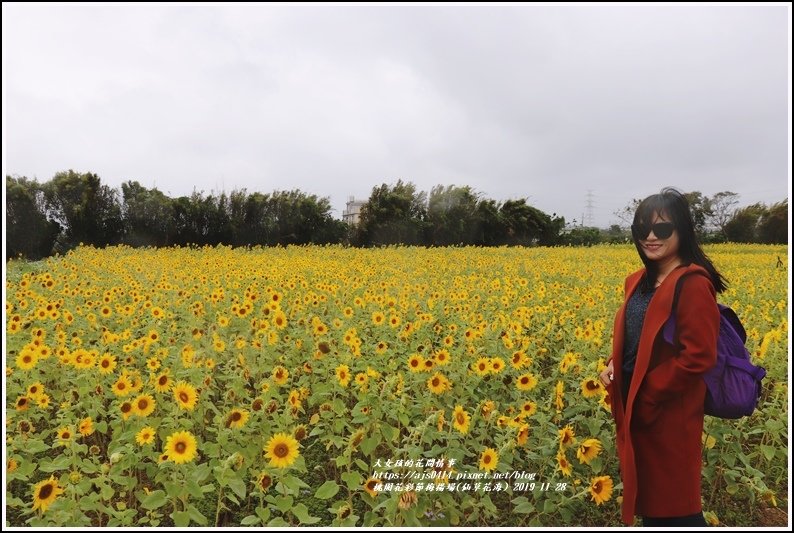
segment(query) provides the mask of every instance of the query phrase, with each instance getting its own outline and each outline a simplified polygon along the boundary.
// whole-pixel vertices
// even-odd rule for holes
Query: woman
[[[719,316],[715,293],[725,291],[726,283],[700,248],[695,236],[693,220],[686,198],[677,190],[665,187],[660,194],[649,196],[638,206],[632,227],[633,240],[645,267],[626,278],[624,301],[616,316],[612,352],[601,378],[612,398],[612,411],[616,424],[617,448],[624,487],[622,518],[627,525],[633,524],[635,514],[640,515],[644,526],[706,526],[701,507],[701,445],[706,387],[701,376],[716,363]],[[675,347],[662,339],[662,326],[670,316],[677,285]]]

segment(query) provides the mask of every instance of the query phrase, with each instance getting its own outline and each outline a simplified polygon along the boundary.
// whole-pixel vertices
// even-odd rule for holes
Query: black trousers
[[[707,527],[708,525],[702,513],[702,512],[691,515],[679,517],[664,517],[660,518],[642,517],[642,523],[643,527]]]

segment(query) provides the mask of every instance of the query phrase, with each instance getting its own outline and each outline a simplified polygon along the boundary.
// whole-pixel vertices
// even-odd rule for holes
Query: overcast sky
[[[59,170],[92,171],[112,187],[133,179],[173,196],[245,188],[250,192],[297,189],[328,198],[340,218],[348,195],[366,200],[374,186],[403,179],[428,192],[436,184],[468,185],[485,197],[500,200],[524,197],[541,210],[581,221],[591,192],[593,223],[602,227],[618,221],[612,212],[667,185],[711,195],[726,189],[740,194],[740,204],[777,202],[789,196],[790,6],[423,6],[200,6],[132,5],[124,6],[18,5],[3,3],[3,172],[48,181]]]

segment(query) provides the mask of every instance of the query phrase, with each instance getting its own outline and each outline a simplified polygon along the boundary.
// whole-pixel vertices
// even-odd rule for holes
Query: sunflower
[[[154,442],[155,435],[155,431],[153,427],[146,426],[139,431],[136,435],[135,440],[140,445],[150,444]]]
[[[293,436],[285,433],[279,433],[271,437],[265,447],[265,456],[270,459],[270,466],[281,468],[289,467],[298,458],[299,454],[298,448],[299,444]]]
[[[534,415],[537,411],[537,404],[532,401],[527,401],[522,404],[521,410],[523,417],[528,417]]]
[[[150,415],[155,409],[155,401],[153,397],[147,394],[138,396],[132,403],[134,410],[134,414],[143,417]]]
[[[301,406],[301,401],[300,392],[297,390],[291,390],[288,398],[288,402],[292,407],[294,409],[299,409]]]
[[[567,373],[571,365],[575,364],[577,361],[577,355],[571,352],[567,352],[560,361],[559,368],[562,373]]]
[[[408,366],[410,371],[415,373],[423,371],[424,365],[424,359],[420,354],[415,354],[410,356],[408,360]]]
[[[38,358],[34,353],[25,350],[17,356],[16,361],[16,366],[23,370],[29,370],[36,366]]]
[[[33,492],[33,510],[40,509],[42,513],[46,512],[47,508],[55,501],[58,496],[65,491],[59,485],[53,474],[49,479],[42,481],[35,485]]]
[[[442,349],[437,351],[434,357],[436,364],[441,366],[446,365],[450,362],[450,355],[448,349]]]
[[[598,395],[602,392],[603,388],[601,382],[591,378],[588,378],[583,381],[581,385],[582,389],[582,393],[585,398],[590,398]]]
[[[418,500],[417,493],[413,491],[401,493],[398,503],[398,507],[401,509],[406,510],[412,507],[416,504]]]
[[[494,400],[486,400],[481,407],[481,414],[485,419],[489,419],[491,415],[494,411],[496,406]]]
[[[481,455],[479,466],[481,470],[491,471],[495,469],[497,465],[498,461],[498,455],[497,451],[492,448],[487,448]]]
[[[113,393],[118,397],[123,397],[128,395],[133,391],[133,387],[131,383],[126,375],[121,375],[113,385],[112,388]]]
[[[529,424],[523,424],[518,428],[517,439],[517,445],[521,446],[525,445],[528,439],[529,433]]]
[[[226,427],[235,429],[243,427],[246,423],[249,417],[249,412],[246,410],[237,408],[233,408],[229,415],[227,416],[225,424]]]
[[[192,410],[195,408],[197,401],[197,393],[195,388],[190,384],[184,381],[178,381],[173,388],[173,393],[179,407],[185,410]]]
[[[344,364],[340,364],[335,370],[336,376],[339,381],[340,385],[344,387],[347,387],[351,378],[350,373],[349,367]]]
[[[101,374],[109,374],[113,372],[117,364],[116,357],[108,353],[107,353],[100,357],[98,364],[98,369]]]
[[[566,476],[570,476],[572,471],[572,464],[568,461],[564,449],[559,449],[556,457],[558,465],[557,468]]]
[[[156,357],[152,357],[148,359],[146,364],[147,368],[151,371],[156,371],[160,368],[161,364],[158,358]]]
[[[355,381],[358,386],[362,387],[364,386],[368,383],[369,377],[366,373],[362,372],[360,372],[356,374]]]
[[[531,390],[536,387],[538,381],[536,377],[531,373],[521,375],[517,378],[516,383],[517,388],[522,391],[527,391]]]
[[[15,408],[17,411],[21,411],[26,410],[29,408],[30,402],[29,398],[25,396],[19,396],[16,401],[15,404]]]
[[[155,378],[154,383],[154,387],[156,391],[161,393],[168,392],[174,384],[167,373],[161,373]]]
[[[36,402],[39,408],[43,409],[47,409],[49,407],[51,398],[48,394],[40,394],[38,398],[37,397]]]
[[[123,420],[127,420],[134,412],[134,408],[133,404],[129,401],[124,401],[120,406],[120,412],[121,410]]]
[[[464,410],[462,406],[456,404],[452,417],[453,423],[453,427],[465,435],[468,432],[470,423],[470,415]]]
[[[575,433],[571,425],[567,425],[562,429],[558,430],[560,442],[560,449],[571,446],[574,442],[575,438]]]
[[[261,472],[257,479],[257,486],[263,491],[261,492],[266,492],[272,485],[272,477],[266,472]]]
[[[594,502],[599,505],[611,499],[611,496],[613,488],[613,483],[610,476],[599,476],[591,479],[589,491]]]
[[[577,451],[577,457],[581,463],[588,464],[599,454],[602,448],[602,445],[598,439],[590,438],[581,443]]]
[[[377,497],[378,493],[377,487],[381,484],[381,479],[369,478],[364,484],[363,489],[373,498]]]
[[[599,402],[599,404],[603,407],[608,411],[611,411],[611,397],[608,391],[604,390],[602,390],[602,396]]]
[[[40,382],[36,382],[28,386],[27,392],[27,396],[33,400],[37,399],[38,396],[44,392],[44,385]]]
[[[84,436],[88,436],[92,434],[95,430],[93,426],[93,422],[91,417],[87,417],[80,421],[78,428],[79,433]]]
[[[427,385],[431,392],[435,394],[441,394],[450,388],[450,384],[446,377],[442,374],[436,373],[427,381]]]
[[[564,382],[559,379],[555,387],[555,405],[558,411],[562,410],[564,407],[564,403],[563,399],[564,393]]]
[[[173,461],[177,464],[185,463],[193,460],[197,454],[197,445],[195,437],[188,431],[174,432],[167,438],[164,450],[164,454],[168,455],[168,459]]]
[[[285,384],[288,380],[289,374],[288,370],[282,366],[277,366],[273,368],[272,374],[272,378],[275,383],[280,386]]]
[[[372,314],[372,321],[374,325],[379,326],[383,324],[385,320],[385,317],[383,313],[379,311],[377,311]]]
[[[73,436],[72,428],[65,426],[58,429],[57,434],[58,440],[57,444],[66,446],[69,445]]]
[[[494,373],[498,373],[502,371],[505,367],[505,363],[501,357],[495,357],[490,359],[491,371]]]
[[[472,369],[476,372],[478,376],[484,376],[491,371],[491,365],[490,360],[486,357],[481,357],[472,364]]]

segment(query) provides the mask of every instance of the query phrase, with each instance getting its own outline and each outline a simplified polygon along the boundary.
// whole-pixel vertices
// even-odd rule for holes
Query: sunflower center
[[[432,382],[432,383],[434,387],[438,387],[439,383],[439,379],[438,378],[434,378]]]
[[[124,403],[123,405],[122,403],[121,409],[122,413],[126,413],[130,411],[132,407],[129,403]]]
[[[101,366],[104,368],[106,368],[108,367],[110,363],[109,360],[104,360],[101,362]]]
[[[118,389],[121,390],[125,389],[126,388],[126,384],[122,382],[121,381],[118,385]]]
[[[189,397],[187,393],[183,392],[181,392],[179,396],[180,400],[184,403],[187,403],[189,399]]]
[[[27,403],[27,398],[20,398],[20,399],[17,404],[20,407],[24,407]]]
[[[40,488],[39,495],[39,499],[44,500],[45,500],[52,494],[53,490],[53,486],[51,483],[47,483]]]
[[[593,488],[595,492],[600,493],[602,489],[602,483],[601,481],[597,481],[594,485]]]
[[[166,376],[161,376],[158,381],[159,385],[162,386],[166,385],[166,384],[168,381],[168,377]]]
[[[142,411],[145,411],[148,407],[148,401],[144,399],[142,399],[138,401],[138,409]]]
[[[282,443],[280,443],[275,446],[274,453],[278,458],[286,458],[289,452],[289,448],[286,444]]]
[[[23,362],[26,363],[30,363],[32,359],[29,355],[27,355],[23,357]]]
[[[461,415],[460,413],[456,415],[456,420],[458,424],[463,425],[465,422],[465,418],[462,413]]]
[[[523,377],[521,380],[521,383],[524,385],[528,384],[529,380],[527,377]]]
[[[486,455],[483,460],[483,461],[485,464],[489,464],[491,462],[491,458],[490,455]]]
[[[181,441],[180,441],[175,444],[174,448],[176,452],[180,454],[184,454],[186,450],[187,447],[185,442]]]
[[[232,421],[236,422],[238,421],[242,418],[242,414],[239,412],[235,412],[237,411],[233,412],[231,417]]]

